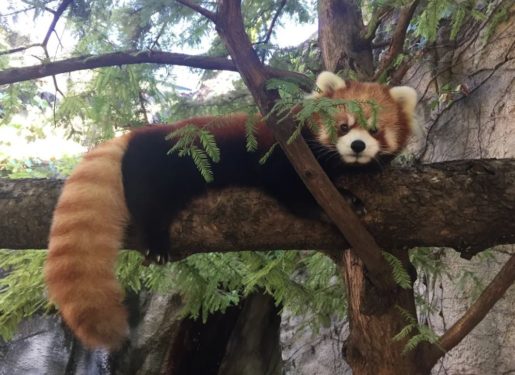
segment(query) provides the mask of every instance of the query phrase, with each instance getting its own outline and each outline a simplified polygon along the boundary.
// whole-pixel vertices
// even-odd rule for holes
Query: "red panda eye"
[[[378,133],[379,131],[380,130],[376,127],[374,128],[369,129],[369,133],[373,135]]]
[[[341,132],[341,133],[345,134],[349,132],[349,127],[347,123],[342,123],[340,124],[339,125],[339,129]]]

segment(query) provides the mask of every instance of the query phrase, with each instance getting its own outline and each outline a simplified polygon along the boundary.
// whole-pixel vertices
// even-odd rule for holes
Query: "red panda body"
[[[261,189],[296,214],[313,216],[319,212],[318,206],[280,149],[276,147],[265,164],[258,162],[274,142],[273,136],[263,123],[257,124],[256,133],[259,147],[256,152],[247,152],[245,146],[245,115],[232,115],[225,117],[204,117],[185,120],[171,126],[148,126],[102,144],[87,154],[66,182],[56,207],[49,239],[49,253],[45,269],[45,275],[50,297],[60,308],[64,320],[84,344],[90,347],[103,347],[113,350],[120,346],[128,335],[127,315],[123,305],[123,293],[113,272],[117,252],[122,244],[125,229],[130,221],[135,224],[152,258],[162,262],[168,260],[170,245],[169,226],[174,217],[196,196],[201,195],[209,189],[219,189],[229,186],[251,186]],[[378,112],[377,128],[372,131],[357,125],[354,116],[342,109],[335,115],[336,139],[331,139],[322,129],[316,134],[306,129],[303,135],[315,156],[329,177],[333,178],[357,167],[361,170],[391,158],[405,147],[410,132],[416,96],[413,90],[405,87],[391,89],[377,84],[346,83],[332,73],[325,72],[319,76],[317,83],[321,90],[316,96],[363,100],[376,100],[383,109]],[[175,128],[189,124],[209,128],[220,150],[220,162],[212,164],[214,182],[206,182],[191,159],[168,153],[174,142],[165,138]]]

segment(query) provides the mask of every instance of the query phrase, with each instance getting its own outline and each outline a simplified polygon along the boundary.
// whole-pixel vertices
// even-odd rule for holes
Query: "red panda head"
[[[415,108],[417,100],[417,95],[414,89],[404,86],[391,88],[375,83],[363,83],[351,81],[346,82],[335,74],[328,72],[323,72],[318,77],[316,83],[320,91],[313,94],[313,97],[324,97],[354,101],[360,104],[363,115],[360,122],[360,116],[348,110],[346,105],[339,106],[333,122],[335,136],[330,136],[328,130],[321,125],[319,127],[318,138],[321,143],[336,148],[344,162],[348,164],[366,164],[381,156],[390,155],[397,155],[406,145],[410,134],[416,129],[415,116]],[[372,102],[376,104],[375,121],[373,120],[374,108],[366,102]]]

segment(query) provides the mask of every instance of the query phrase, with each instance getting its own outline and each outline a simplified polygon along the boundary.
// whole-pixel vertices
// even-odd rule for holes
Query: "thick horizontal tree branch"
[[[512,216],[515,209],[515,159],[498,160],[456,161],[402,169],[390,168],[378,174],[347,175],[337,185],[351,190],[364,203],[367,213],[361,218],[367,229],[373,234],[380,246],[386,249],[422,246],[443,246],[455,248],[466,258],[493,245],[515,243],[515,221]],[[349,245],[331,224],[297,218],[286,212],[262,193],[242,188],[236,188],[216,193],[193,202],[172,225],[172,250],[177,258],[201,252],[224,251],[291,249],[320,249],[338,254]],[[40,179],[14,180],[0,179],[0,247],[13,249],[46,248],[52,212],[63,181]],[[137,241],[129,235],[125,247],[138,248]]]
[[[88,69],[133,64],[149,63],[179,65],[205,69],[223,70],[236,71],[236,67],[232,61],[223,57],[202,56],[158,51],[129,51],[125,52],[114,52],[96,56],[92,55],[81,56],[43,64],[19,68],[11,68],[0,71],[0,84],[6,84],[30,80],[49,76],[59,74]]]
[[[13,83],[36,79],[54,75],[89,69],[134,64],[149,63],[169,65],[178,65],[211,70],[217,70],[238,71],[233,61],[224,57],[194,55],[157,51],[126,51],[124,52],[116,52],[99,55],[86,55],[32,66],[17,68],[11,68],[0,71],[0,85]],[[303,74],[266,67],[266,71],[273,77],[294,81],[307,91],[311,90],[313,83]]]

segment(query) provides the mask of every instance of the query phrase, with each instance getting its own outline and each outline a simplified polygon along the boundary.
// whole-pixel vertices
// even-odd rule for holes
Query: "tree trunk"
[[[362,262],[349,251],[345,251],[341,268],[346,284],[348,300],[348,313],[350,333],[343,347],[343,356],[351,367],[354,375],[361,375],[430,374],[430,368],[422,370],[418,356],[419,351],[415,350],[404,353],[404,348],[410,336],[398,341],[391,339],[410,323],[403,318],[403,314],[408,313],[416,319],[416,312],[412,289],[403,289],[399,287],[389,296],[378,295],[368,280]],[[400,258],[404,266],[410,267],[407,252],[397,252],[396,256]],[[415,279],[414,271],[412,275],[412,286]]]
[[[319,1],[318,20],[318,34],[320,47],[324,62],[325,69],[333,72],[337,72],[341,70],[345,71],[348,78],[350,70],[357,74],[357,78],[361,80],[368,80],[373,76],[374,70],[372,51],[370,42],[363,37],[364,26],[360,7],[354,0],[324,0]]]
[[[255,293],[251,295],[239,306],[231,306],[224,312],[218,312],[210,315],[206,323],[200,320],[184,319],[174,339],[168,354],[169,359],[165,373],[169,375],[188,375],[192,374],[213,375],[280,375],[282,369],[281,350],[279,340],[279,328],[280,322],[279,307],[275,305],[273,298],[268,295]]]

